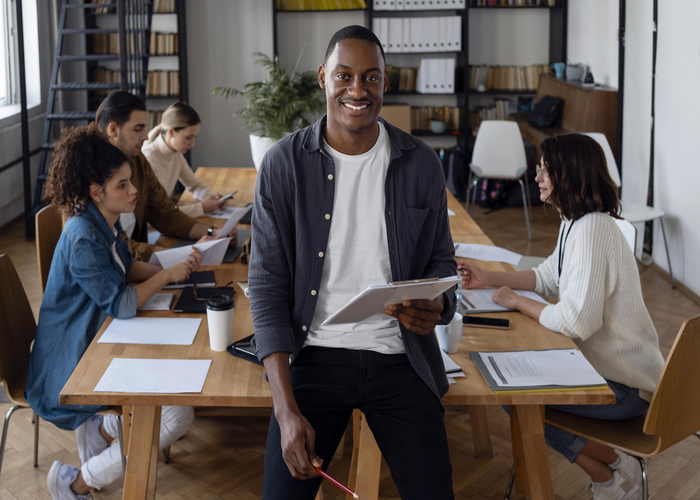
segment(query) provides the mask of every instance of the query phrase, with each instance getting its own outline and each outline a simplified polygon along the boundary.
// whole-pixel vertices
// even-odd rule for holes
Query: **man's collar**
[[[378,118],[385,126],[390,143],[391,150],[390,153],[390,161],[402,155],[402,150],[410,150],[415,148],[416,146],[410,139],[409,135],[385,121],[382,117]],[[302,146],[305,151],[310,152],[324,150],[324,139],[323,134],[324,126],[327,120],[327,115],[326,115],[310,126]]]

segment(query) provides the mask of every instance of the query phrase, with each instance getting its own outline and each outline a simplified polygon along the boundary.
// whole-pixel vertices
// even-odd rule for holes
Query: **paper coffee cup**
[[[458,345],[463,333],[462,326],[462,314],[456,313],[451,322],[447,325],[436,325],[436,332],[439,345],[442,350],[448,353],[455,353],[458,349]]]
[[[206,303],[207,316],[209,333],[210,348],[214,351],[226,351],[227,347],[232,344],[233,309],[234,303],[231,297],[226,295],[213,295]]]

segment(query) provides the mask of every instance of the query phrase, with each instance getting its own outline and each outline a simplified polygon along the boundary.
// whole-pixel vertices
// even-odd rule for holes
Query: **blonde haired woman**
[[[225,201],[220,201],[221,194],[211,192],[194,174],[183,155],[195,145],[195,139],[199,132],[201,120],[193,108],[182,102],[176,102],[167,108],[162,117],[161,123],[149,132],[149,138],[144,145],[142,151],[148,160],[159,181],[167,192],[172,194],[178,179],[185,187],[200,203],[178,206],[181,211],[194,218],[216,211],[224,206]]]

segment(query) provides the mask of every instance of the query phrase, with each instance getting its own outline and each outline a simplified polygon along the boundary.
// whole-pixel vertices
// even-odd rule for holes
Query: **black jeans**
[[[403,500],[453,500],[452,473],[442,412],[439,400],[415,372],[405,354],[385,355],[370,351],[305,347],[291,367],[292,384],[296,401],[302,413],[309,421],[316,433],[315,449],[326,470],[349,422],[353,409],[358,408],[364,413]],[[321,478],[303,482],[292,478],[282,456],[280,429],[273,413],[270,423],[266,447],[263,496],[264,500],[313,500],[321,483]]]

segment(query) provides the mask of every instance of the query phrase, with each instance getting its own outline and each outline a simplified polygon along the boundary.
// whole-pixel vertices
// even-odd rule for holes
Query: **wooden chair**
[[[0,474],[1,472],[10,419],[16,410],[30,407],[24,396],[32,342],[35,338],[36,324],[30,305],[20,280],[9,256],[0,255],[0,291],[0,378],[13,405],[6,414],[0,444]],[[34,467],[38,466],[39,417],[34,413]],[[118,425],[119,431],[119,441],[122,448],[122,465],[125,469],[125,461],[123,447],[124,442],[122,427]],[[121,406],[108,412],[121,415]]]
[[[35,217],[37,260],[40,279],[41,280],[42,292],[45,290],[53,255],[63,229],[64,222],[57,207],[52,205],[49,205],[40,210]]]
[[[623,421],[605,421],[578,416],[555,410],[547,409],[544,414],[546,422],[593,441],[620,450],[633,456],[641,463],[643,480],[643,499],[648,500],[648,459],[658,454],[688,437],[696,434],[700,429],[700,401],[697,396],[700,391],[700,372],[697,368],[697,354],[700,350],[700,315],[686,320],[682,326],[667,359],[653,395],[647,415]]]

